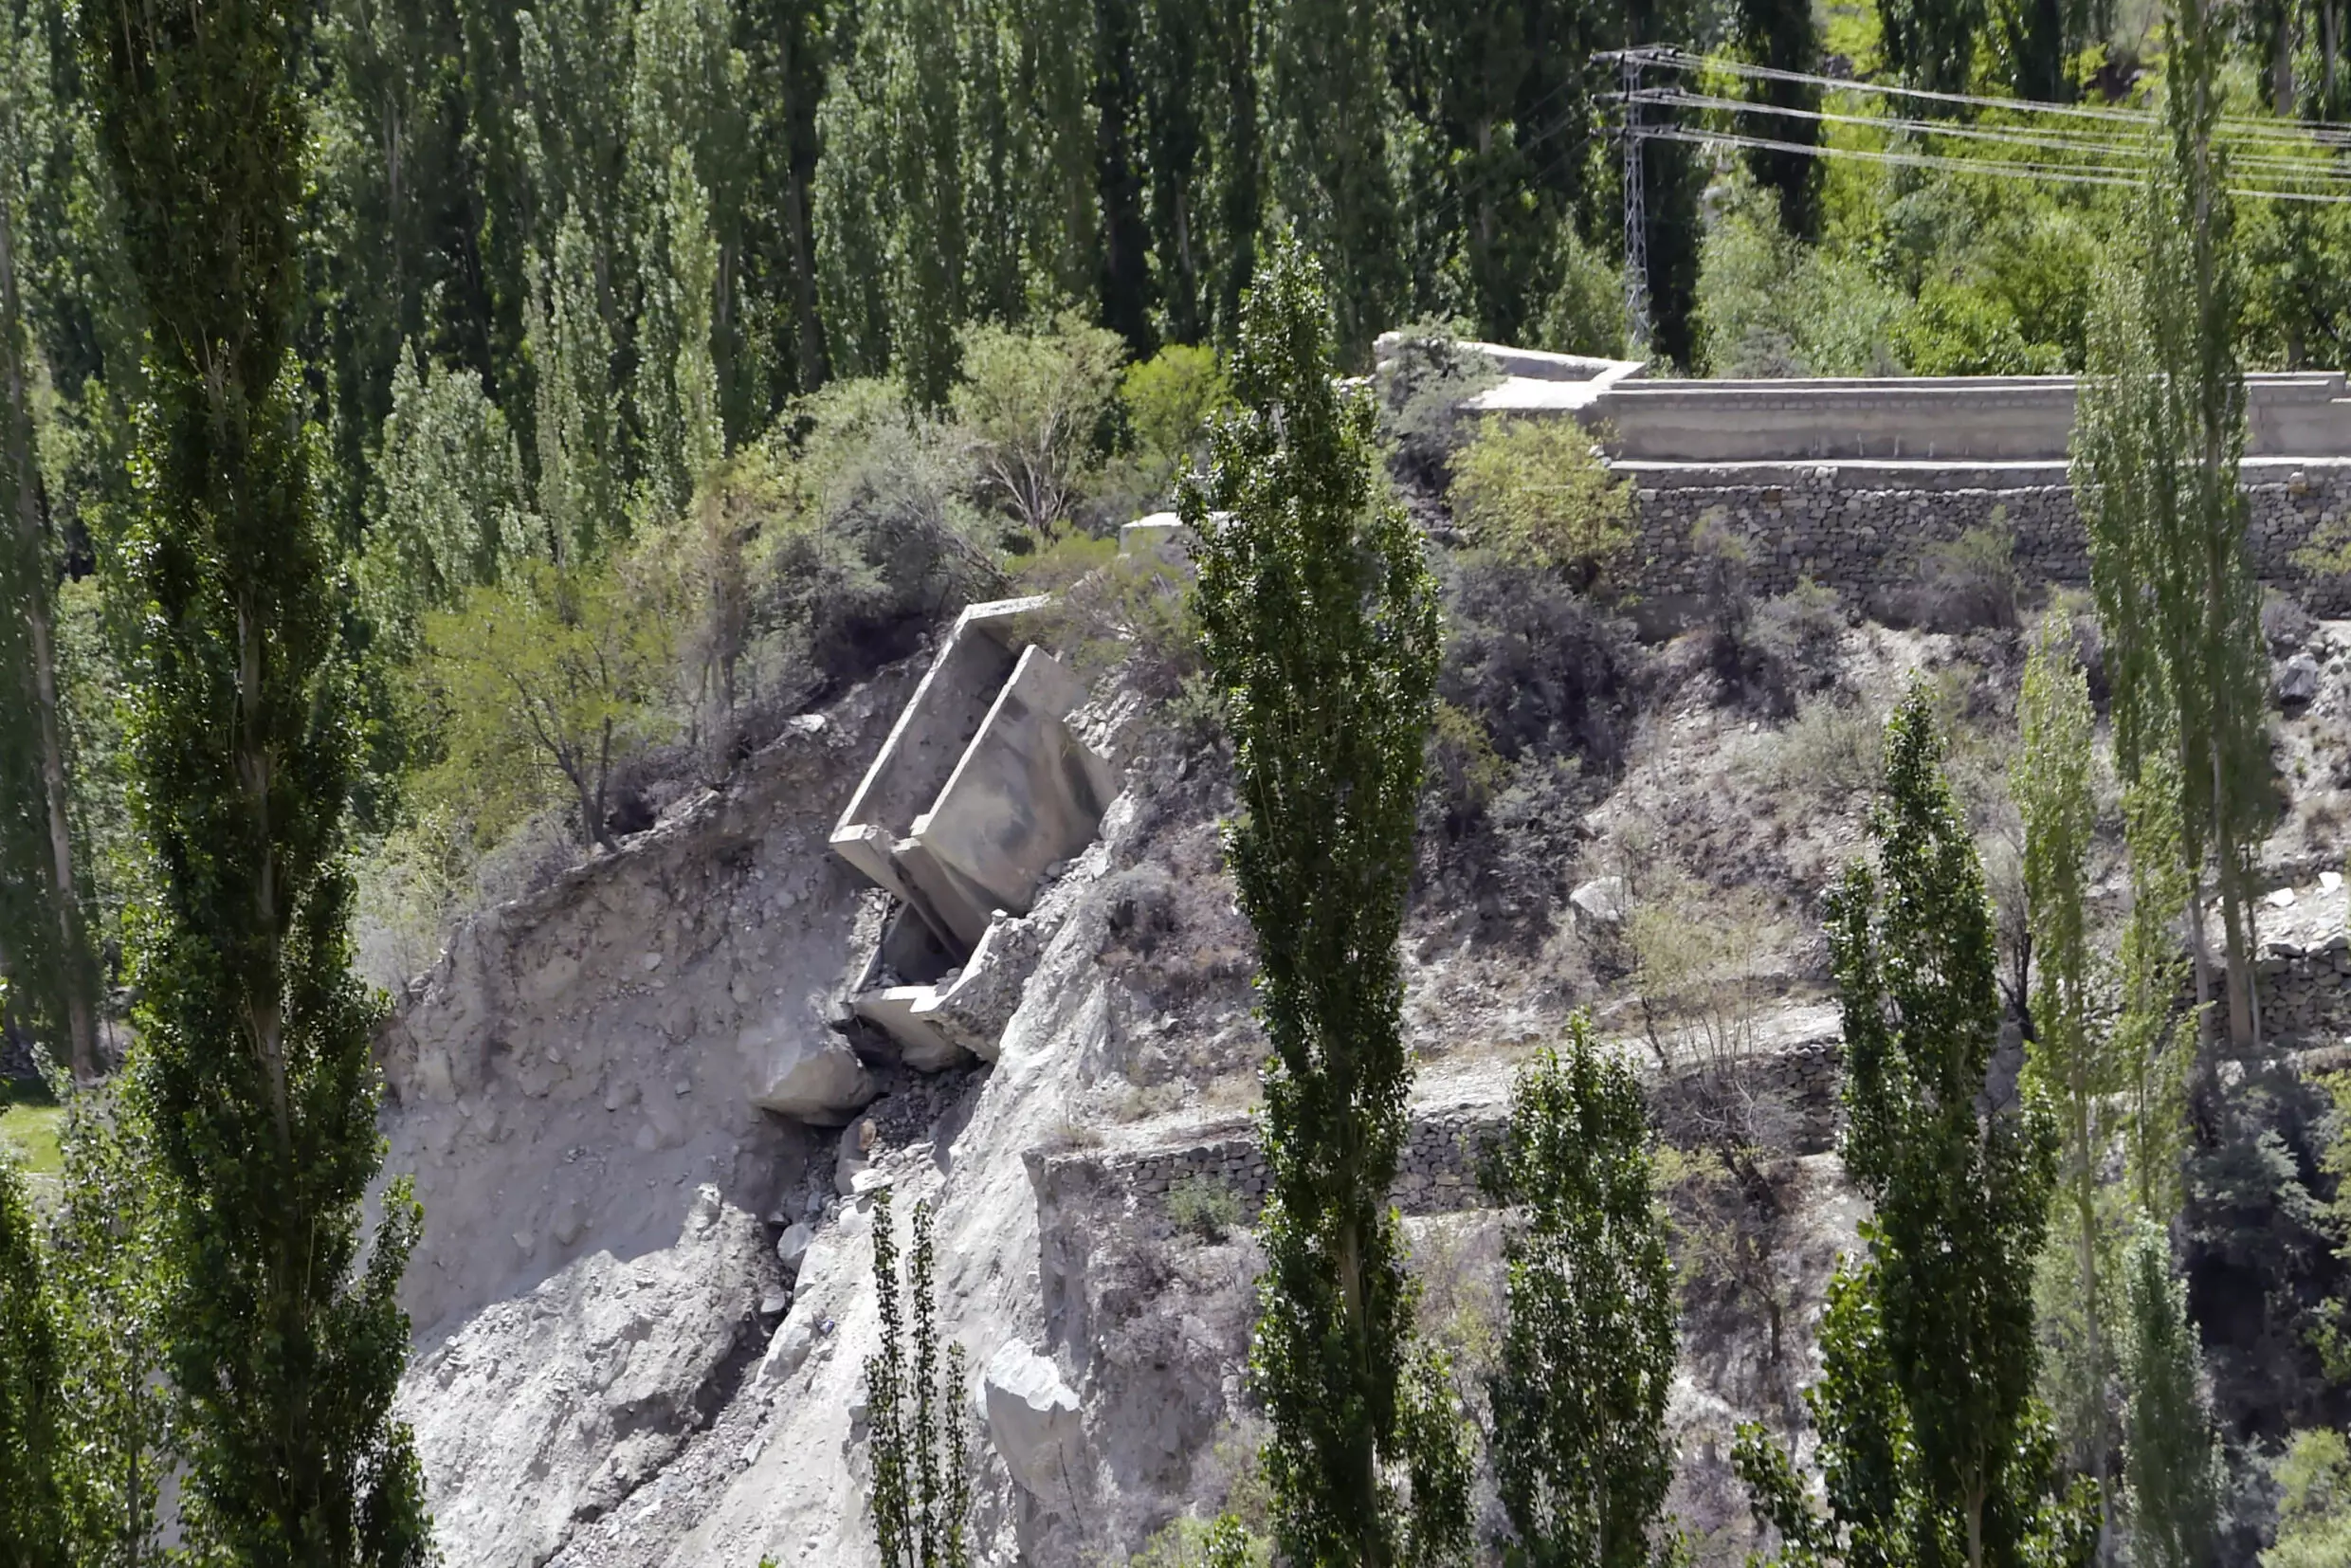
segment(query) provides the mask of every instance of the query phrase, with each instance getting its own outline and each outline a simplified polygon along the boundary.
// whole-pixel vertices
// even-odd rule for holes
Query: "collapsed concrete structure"
[[[849,993],[848,1011],[893,1040],[905,1063],[923,1070],[940,1070],[973,1055],[993,1056],[993,1030],[975,1025],[972,1002],[1005,991],[995,971],[1019,959],[1025,950],[1016,923],[1029,913],[1041,883],[1091,842],[1116,788],[1109,763],[1073,732],[1066,720],[1085,696],[1081,681],[1028,632],[1048,601],[1040,596],[975,604],[958,617],[838,821],[829,840],[833,852],[891,896],[893,903]]]

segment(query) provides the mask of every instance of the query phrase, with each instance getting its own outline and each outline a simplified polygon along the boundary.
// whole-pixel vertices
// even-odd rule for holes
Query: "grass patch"
[[[0,1145],[5,1143],[29,1175],[53,1177],[63,1171],[59,1139],[64,1113],[43,1085],[0,1080]]]

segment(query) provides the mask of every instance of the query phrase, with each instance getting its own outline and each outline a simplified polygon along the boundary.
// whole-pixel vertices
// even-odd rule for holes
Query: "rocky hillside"
[[[922,657],[800,719],[720,793],[680,802],[660,824],[531,898],[477,918],[409,994],[384,1041],[392,1172],[413,1172],[428,1221],[406,1285],[417,1351],[404,1388],[451,1567],[869,1564],[861,1369],[878,1332],[867,1260],[876,1192],[938,1204],[943,1325],[970,1355],[979,1562],[1121,1565],[1179,1515],[1253,1504],[1255,1421],[1243,1376],[1257,1260],[1244,1223],[1264,1187],[1248,1121],[1259,1040],[1248,1015],[1249,944],[1219,866],[1215,819],[1228,803],[1217,752],[1109,679],[1084,724],[1121,779],[1096,843],[1054,876],[1012,944],[1034,967],[1011,983],[993,1057],[932,1076],[908,1071],[876,1032],[835,1028],[883,899],[827,850],[826,834],[926,661]],[[1432,787],[1431,847],[1409,935],[1409,1022],[1422,1065],[1412,1157],[1397,1193],[1425,1286],[1420,1312],[1474,1396],[1498,1320],[1498,1224],[1477,1194],[1469,1152],[1497,1116],[1515,1064],[1585,1005],[1650,1073],[1660,1130],[1686,1151],[1720,1147],[1726,1125],[1759,1152],[1736,1173],[1698,1153],[1671,1161],[1685,1296],[1684,1366],[1672,1407],[1681,1468],[1671,1503],[1707,1562],[1739,1561],[1753,1532],[1727,1465],[1732,1427],[1751,1417],[1795,1431],[1823,1285],[1863,1213],[1833,1155],[1837,1052],[1812,899],[1857,842],[1877,717],[1913,669],[1947,690],[1961,783],[1999,866],[1998,741],[2013,703],[2014,632],[1962,637],[1835,622],[1801,698],[1778,709],[1748,701],[1696,635],[1622,655],[1610,754],[1540,822]],[[2280,757],[2296,789],[2275,842],[2272,972],[2307,1039],[2342,1026],[2341,880],[2320,863],[2351,766],[2341,746],[2351,625],[2300,628]],[[1704,906],[1723,952],[1667,983],[1672,915]]]

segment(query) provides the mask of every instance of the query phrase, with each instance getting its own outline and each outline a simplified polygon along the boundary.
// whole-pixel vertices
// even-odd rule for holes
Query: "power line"
[[[1643,124],[1638,129],[1638,138],[1775,151],[1819,158],[1848,158],[1882,164],[1924,168],[1946,172],[2057,184],[2135,187],[2145,183],[2140,176],[2069,166],[1972,159],[1921,153],[1901,153],[1794,142],[1704,128]],[[2231,188],[2230,194],[2249,199],[2291,201],[2326,205],[2351,204],[2351,194],[2333,194],[2263,188]]]
[[[2106,161],[2115,172],[2137,170],[2145,153],[2140,138],[2100,137],[2090,134],[2009,128],[1834,113],[1692,93],[1677,88],[1648,88],[1636,95],[1639,103],[1670,108],[1721,111],[1744,116],[1775,116],[1825,125],[1846,125],[2021,147],[2037,151],[2070,153]],[[2351,167],[2318,155],[2287,155],[2254,153],[2233,153],[2232,166],[2332,183],[2351,182]]]

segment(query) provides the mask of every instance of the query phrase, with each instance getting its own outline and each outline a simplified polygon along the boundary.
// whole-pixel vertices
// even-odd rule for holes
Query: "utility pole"
[[[1643,139],[1640,129],[1640,73],[1644,62],[1642,51],[1629,48],[1618,55],[1623,86],[1622,104],[1624,221],[1624,303],[1627,353],[1636,358],[1646,358],[1651,339],[1647,253],[1647,224],[1643,173]]]

